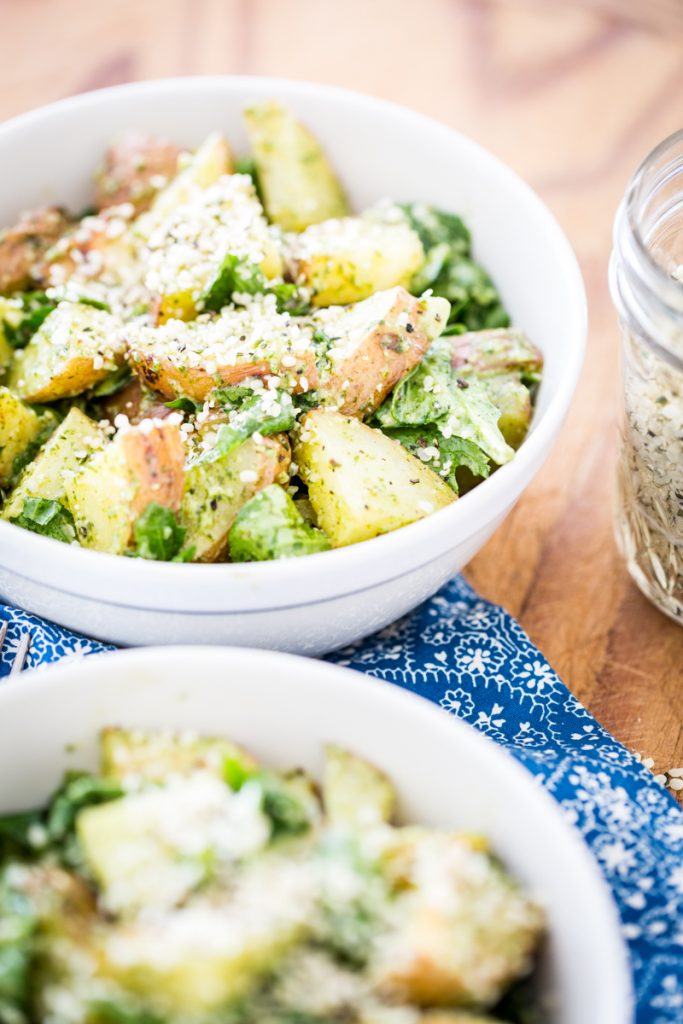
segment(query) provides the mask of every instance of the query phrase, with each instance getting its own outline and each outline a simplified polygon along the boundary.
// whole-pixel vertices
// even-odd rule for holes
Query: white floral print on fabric
[[[109,650],[116,650],[114,646],[87,639],[57,625],[9,606],[0,605],[0,622],[7,621],[8,625],[6,637],[0,655],[0,686],[3,678],[8,675],[21,638],[28,631],[31,635],[31,640],[25,664],[27,669],[41,669],[67,658],[76,658]]]
[[[683,815],[673,799],[622,745],[612,738],[570,693],[515,620],[502,609],[481,600],[460,576],[416,611],[391,627],[390,640],[382,633],[330,656],[330,660],[402,686],[434,701],[507,747],[550,791],[590,847],[615,895],[632,961],[637,1003],[636,1024],[683,1024]]]

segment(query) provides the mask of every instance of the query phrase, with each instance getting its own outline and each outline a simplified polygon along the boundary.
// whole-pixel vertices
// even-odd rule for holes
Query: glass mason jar
[[[662,142],[641,165],[630,182],[616,217],[609,286],[621,320],[623,399],[620,422],[616,504],[616,537],[636,585],[664,612],[683,625],[683,130]]]

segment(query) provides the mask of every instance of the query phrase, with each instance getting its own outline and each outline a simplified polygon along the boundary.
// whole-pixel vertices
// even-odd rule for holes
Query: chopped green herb
[[[289,494],[280,486],[273,484],[259,492],[243,506],[230,530],[229,537],[230,557],[234,562],[261,561],[289,557],[296,557],[330,549],[330,542],[325,534],[305,521]]]
[[[461,329],[478,330],[508,326],[510,321],[496,288],[486,271],[472,259],[470,233],[459,216],[421,204],[404,204],[402,208],[410,224],[420,237],[426,254],[425,263],[411,283],[411,289],[417,296],[430,287],[434,294],[448,299],[452,305],[446,333],[460,333]]]
[[[428,449],[434,449],[434,454],[425,464],[445,478],[455,492],[459,493],[460,488],[457,477],[457,470],[463,467],[467,468],[475,478],[487,478],[490,473],[490,462],[483,450],[473,441],[457,436],[445,437],[435,423],[418,427],[409,427],[387,428],[384,432],[397,441],[418,457]]]
[[[249,156],[242,156],[235,159],[235,173],[247,175],[251,178],[259,200],[263,203],[263,199],[261,190],[260,183],[256,162]]]
[[[229,422],[221,425],[217,433],[215,446],[197,458],[197,463],[213,462],[228,455],[256,432],[266,436],[291,430],[295,422],[295,408],[291,397],[287,392],[260,394],[250,391],[249,396],[242,399],[238,407],[231,412]],[[278,411],[272,411],[275,403]]]
[[[22,309],[16,322],[11,324],[7,319],[3,319],[2,324],[4,335],[8,343],[15,349],[24,348],[47,317],[57,306],[57,301],[49,298],[44,292],[36,291],[22,293],[15,297],[21,301]]]
[[[135,547],[133,552],[135,556],[150,560],[171,561],[179,554],[187,531],[178,523],[175,513],[170,509],[156,502],[150,502],[135,523],[134,531]]]
[[[69,510],[56,500],[35,498],[25,498],[23,509],[20,515],[12,518],[11,522],[26,529],[62,542],[69,543],[73,541],[76,536],[73,518]]]
[[[185,396],[181,396],[171,401],[166,402],[165,404],[167,408],[180,411],[188,415],[193,415],[202,407],[202,403],[196,402],[190,398]]]
[[[275,294],[278,312],[289,312],[293,315],[302,315],[310,310],[308,303],[302,299],[300,292],[295,284],[282,282],[271,282],[266,279],[259,267],[234,254],[227,254],[213,283],[202,299],[202,309],[217,312],[231,302],[234,294]]]
[[[30,970],[34,952],[34,936],[37,926],[37,916],[30,900],[12,880],[11,870],[5,870],[0,876],[0,920],[2,924],[0,931],[0,1021],[9,1024],[25,1024],[29,1020],[28,1008],[31,991]]]
[[[440,338],[434,343],[421,363],[399,385],[375,415],[375,424],[384,429],[390,428],[438,425],[444,440],[456,437],[473,443],[479,447],[486,462],[490,459],[498,465],[503,465],[513,457],[514,451],[507,443],[498,425],[500,411],[492,401],[485,384],[475,378],[462,379],[452,366],[450,341]]]

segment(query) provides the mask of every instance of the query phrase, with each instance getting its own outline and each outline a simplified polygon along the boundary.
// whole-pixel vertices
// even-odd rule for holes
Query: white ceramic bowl
[[[526,329],[545,354],[546,365],[532,430],[514,460],[465,498],[408,528],[349,548],[298,559],[247,565],[172,565],[119,558],[59,544],[0,521],[0,593],[11,602],[87,634],[122,644],[179,643],[230,643],[312,653],[327,651],[381,628],[431,595],[475,554],[507,514],[548,455],[568,409],[582,365],[586,328],[585,294],[576,261],[562,231],[539,199],[515,174],[472,141],[416,113],[374,99],[327,87],[274,79],[202,77],[140,83],[83,95],[37,110],[0,126],[0,224],[10,223],[19,210],[46,201],[61,201],[78,210],[90,196],[92,172],[110,139],[127,130],[153,131],[192,147],[216,127],[225,131],[238,152],[247,148],[240,112],[251,101],[276,96],[292,107],[321,138],[358,209],[386,195],[402,200],[422,200],[461,213],[472,230],[476,254],[491,271],[516,324]]]
[[[547,908],[549,939],[542,959],[540,988],[546,1008],[545,1024],[627,1024],[632,1020],[630,978],[615,906],[599,872],[578,834],[567,824],[555,802],[510,755],[470,727],[429,702],[393,686],[335,666],[268,652],[196,647],[151,649],[98,656],[25,677],[0,689],[0,811],[12,811],[40,805],[54,789],[66,767],[96,768],[96,736],[103,725],[192,729],[231,736],[276,767],[299,765],[319,774],[322,742],[334,740],[367,757],[386,771],[398,786],[401,819],[485,833],[506,865]]]

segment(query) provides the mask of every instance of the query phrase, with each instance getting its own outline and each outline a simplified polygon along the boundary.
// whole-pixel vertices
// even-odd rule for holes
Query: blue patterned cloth
[[[568,690],[509,613],[481,599],[460,576],[419,609],[369,639],[329,656],[330,660],[407,688],[437,703],[503,745],[546,786],[587,841],[611,887],[620,910],[624,934],[630,948],[637,1001],[636,1024],[681,1024],[683,1020],[683,815],[673,799],[645,768],[595,721]],[[29,628],[33,636],[28,665],[38,667],[69,657],[112,649],[17,610],[0,606],[0,618],[9,619],[8,637],[0,664],[0,675],[6,674],[21,631]]]

